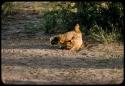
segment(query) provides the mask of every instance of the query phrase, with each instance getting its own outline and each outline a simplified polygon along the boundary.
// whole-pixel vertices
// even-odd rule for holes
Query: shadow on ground
[[[49,81],[35,80],[36,81],[32,80],[25,81],[17,80],[5,80],[5,83],[9,85],[17,85],[21,84],[30,85],[46,85],[44,84],[48,85],[57,84],[62,84],[63,86],[64,83],[67,84],[66,82],[62,81],[54,83],[50,81]]]
[[[69,68],[90,68],[101,69],[105,69],[107,68],[112,69],[116,68],[119,69],[123,68],[123,62],[122,58],[118,57],[120,58],[116,58],[102,59],[96,59],[95,57],[89,58],[90,57],[86,58],[80,57],[75,58],[63,57],[58,57],[44,56],[34,57],[30,56],[32,57],[21,58],[11,59],[7,58],[6,60],[6,58],[2,58],[2,64],[8,66],[19,66],[28,67],[43,68],[50,68],[48,69],[55,68],[59,69],[64,68],[64,69]]]

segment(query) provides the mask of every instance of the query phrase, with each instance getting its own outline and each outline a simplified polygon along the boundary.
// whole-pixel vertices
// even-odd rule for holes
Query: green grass
[[[107,44],[114,42],[116,42],[120,41],[121,37],[121,36],[120,32],[116,31],[116,29],[117,28],[113,27],[111,32],[108,32],[102,29],[102,27],[100,27],[96,25],[90,29],[90,37],[97,41],[102,43]]]

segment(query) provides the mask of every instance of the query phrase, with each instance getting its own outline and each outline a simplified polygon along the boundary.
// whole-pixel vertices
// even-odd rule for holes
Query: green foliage
[[[108,32],[102,29],[102,27],[100,27],[97,25],[93,26],[90,30],[90,37],[99,42],[106,44],[113,42],[117,42],[121,39],[121,35],[118,31],[117,32],[115,27],[112,28],[114,29],[110,32]]]
[[[49,33],[53,33],[52,29],[59,28],[57,29],[55,30],[62,30],[62,32],[64,32],[70,30],[71,30],[72,26],[72,25],[75,21],[74,17],[75,19],[75,14],[72,12],[65,9],[61,9],[63,10],[56,10],[45,13],[43,17],[44,19],[44,26],[46,29],[46,31],[44,32]]]
[[[80,24],[80,25],[86,28],[86,31],[83,27],[82,30],[83,32],[84,30],[87,34],[89,30],[93,25],[97,25],[100,26],[104,31],[107,27],[109,31],[112,31],[113,27],[112,29],[111,24],[115,25],[113,26],[118,28],[115,29],[119,29],[120,32],[123,28],[123,5],[121,3],[117,2],[98,2],[92,1],[94,2],[75,2],[77,3],[73,6],[70,5],[74,3],[68,2],[70,3],[66,2],[55,3],[55,9],[59,8],[56,10],[50,11],[44,14],[44,25],[46,29],[46,33],[52,32],[50,31],[56,27],[56,26],[65,31],[66,31],[70,30],[73,26],[73,25],[77,20]],[[77,8],[77,12],[71,12],[72,8]],[[66,29],[68,30],[65,30]]]
[[[98,26],[102,27],[102,29],[108,28],[110,30],[114,29],[111,27],[111,23],[112,24],[120,30],[123,29],[123,7],[122,3],[118,2],[78,2],[77,6],[78,10],[78,15],[81,22],[87,29],[88,31],[92,26],[97,24]]]
[[[46,29],[46,31],[44,32],[48,33],[49,31],[49,29],[54,28],[56,23],[55,18],[56,13],[54,12],[48,12],[44,14],[43,18],[44,18],[43,22],[44,26]]]

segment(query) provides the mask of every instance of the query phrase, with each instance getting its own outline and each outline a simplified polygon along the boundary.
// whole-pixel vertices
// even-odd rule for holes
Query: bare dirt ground
[[[92,47],[88,49],[81,49],[79,52],[75,53],[71,53],[67,50],[63,50],[59,49],[56,45],[55,47],[50,45],[49,40],[49,36],[45,35],[42,31],[39,36],[27,37],[28,36],[24,34],[23,24],[24,25],[26,21],[38,21],[39,19],[36,15],[18,16],[19,15],[8,18],[8,19],[6,23],[2,24],[2,47],[1,51],[2,53],[1,58],[2,62],[1,67],[2,65],[2,79],[3,83],[8,84],[119,84],[123,82],[123,56],[124,52],[123,48],[123,44],[119,44],[115,43],[106,45],[93,43]]]

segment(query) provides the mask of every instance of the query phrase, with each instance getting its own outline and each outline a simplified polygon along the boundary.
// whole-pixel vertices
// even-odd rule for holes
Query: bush
[[[122,3],[118,2],[98,2],[94,1],[96,2],[79,2],[80,4],[79,3],[80,7],[79,5],[78,10],[80,10],[79,14],[78,12],[78,16],[80,20],[80,22],[87,28],[85,29],[89,31],[90,28],[94,25],[99,25],[97,26],[102,27],[103,30],[106,30],[106,28],[110,31],[114,30],[113,29],[110,24],[113,24],[114,27],[118,27],[115,29],[120,30],[122,30],[124,28],[123,17],[123,7]]]
[[[60,10],[58,10],[52,11],[45,13],[43,17],[44,19],[44,26],[46,29],[45,33],[50,33],[48,34],[55,33],[59,31],[63,32],[71,30],[73,27],[74,22],[76,22],[75,15],[76,14],[68,10],[64,9]],[[55,29],[55,32],[54,31]]]
[[[90,37],[99,42],[106,44],[113,42],[117,42],[121,40],[121,36],[120,32],[116,31],[116,30],[115,26],[111,32],[108,32],[102,29],[102,27],[100,27],[97,25],[96,25],[94,26],[90,29]]]
[[[46,30],[45,29],[45,33],[49,33],[49,31],[50,29],[55,27],[56,23],[55,19],[56,20],[55,18],[56,12],[52,11],[54,12],[49,12],[45,13],[43,17],[44,19],[43,20],[43,24]]]

